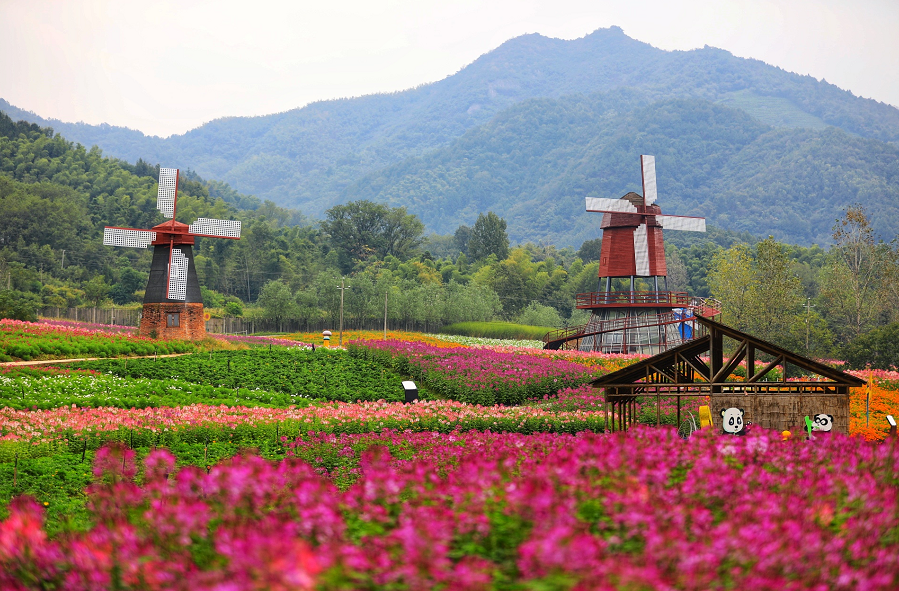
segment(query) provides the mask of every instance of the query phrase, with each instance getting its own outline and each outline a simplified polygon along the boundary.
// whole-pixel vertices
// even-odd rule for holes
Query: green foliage
[[[429,193],[456,192],[454,185],[470,173],[470,186],[479,196],[493,190],[497,196],[521,198],[521,183],[545,172],[538,166],[526,169],[531,152],[550,153],[557,148],[560,170],[582,166],[576,159],[567,159],[574,142],[560,146],[552,140],[579,131],[585,118],[593,118],[587,105],[561,112],[547,109],[514,149],[496,150],[492,146],[507,143],[507,135],[480,137],[479,127],[504,116],[512,106],[529,101],[553,102],[544,98],[633,89],[610,107],[606,118],[595,117],[605,129],[615,129],[636,101],[680,99],[718,101],[770,126],[835,127],[848,133],[840,135],[894,142],[899,138],[899,112],[891,106],[855,96],[828,83],[709,47],[685,52],[667,52],[629,38],[619,29],[610,27],[572,41],[551,40],[536,34],[513,38],[446,79],[401,92],[313,103],[302,108],[264,117],[237,117],[211,122],[182,136],[160,139],[119,127],[53,123],[61,133],[88,146],[98,144],[110,153],[130,161],[151,155],[154,161],[172,161],[175,154],[207,177],[228,178],[242,191],[278,202],[300,204],[316,215],[345,200],[345,189],[370,172],[364,183],[393,199],[402,194],[411,210],[421,211],[419,184],[424,183]],[[479,153],[468,150],[476,165],[463,170],[438,156],[425,173],[407,179],[403,186],[415,192],[389,191],[395,175],[386,167],[472,137]],[[459,208],[432,211],[435,220],[446,215],[445,229],[425,220],[435,231],[447,232],[486,207],[464,211],[455,219],[448,213]],[[685,119],[684,134],[701,152],[714,153],[722,147],[717,138],[707,137],[707,143],[695,142],[704,134]],[[631,150],[635,141],[653,143],[650,127],[626,130],[618,140],[623,150]],[[742,208],[728,209],[735,223],[751,223],[752,216]],[[508,218],[513,239],[524,239],[511,215],[494,206],[493,210]],[[585,147],[601,136],[593,128],[579,134]],[[574,185],[583,170],[575,170],[559,184]],[[801,167],[770,173],[785,181]],[[16,115],[48,126],[46,121],[18,109]],[[820,195],[819,191],[794,191],[791,197]],[[749,182],[744,185],[750,194],[766,182]],[[663,180],[660,174],[660,195],[670,197]],[[640,182],[631,163],[631,184]],[[540,208],[540,226],[550,221]],[[503,166],[516,169],[514,175],[504,175]],[[766,167],[750,167],[749,176]],[[362,192],[350,194],[349,198],[365,198]],[[579,244],[586,236],[564,243]],[[687,185],[684,195],[696,187]],[[528,199],[538,194],[527,190]]]
[[[109,295],[113,302],[118,305],[124,305],[134,300],[134,292],[146,285],[147,278],[146,275],[131,268],[126,268],[121,271],[119,281],[109,288]],[[89,297],[86,290],[85,292],[86,297]]]
[[[540,327],[554,326],[556,327],[561,326],[562,320],[557,310],[549,306],[545,306],[537,302],[531,302],[521,313],[517,319],[518,324]]]
[[[33,295],[13,290],[2,290],[0,293],[0,318],[5,318],[26,321],[36,321],[35,303]],[[2,352],[0,352],[0,358],[2,358]]]
[[[899,323],[893,323],[886,326],[874,329],[865,334],[854,339],[842,349],[842,355],[851,369],[864,369],[869,363],[871,368],[878,369],[895,370],[899,369]]]
[[[83,407],[147,408],[173,406],[184,406],[195,404],[241,406],[285,407],[289,405],[306,406],[310,397],[295,393],[275,392],[243,387],[237,389],[223,386],[214,386],[181,379],[125,379],[111,375],[50,375],[45,371],[19,369],[11,373],[0,375],[0,407],[7,407],[19,410],[35,409],[48,409],[72,405]],[[138,362],[138,360],[118,361],[123,373],[127,372],[124,367]]]
[[[713,259],[709,280],[712,295],[723,303],[724,323],[790,349],[804,348],[803,343],[806,330],[805,322],[807,314],[802,314],[803,293],[800,280],[794,272],[784,246],[769,237],[752,248],[744,244],[738,244],[716,254]],[[830,342],[821,343],[817,333],[816,351],[820,356],[829,352]]]
[[[322,224],[322,229],[330,235],[332,245],[346,257],[345,267],[348,271],[352,264],[375,256],[382,259],[388,255],[404,259],[409,258],[423,241],[424,226],[416,216],[407,213],[405,207],[393,208],[380,204],[362,200],[332,207],[326,213],[326,219]]]
[[[441,328],[438,332],[444,334],[501,339],[542,340],[546,333],[555,329],[550,326],[536,326],[517,324],[505,322],[459,322]]]
[[[244,312],[242,303],[238,300],[233,300],[227,302],[224,307],[224,311],[227,316],[234,317],[242,317]]]
[[[131,360],[126,363],[118,360],[80,363],[72,367],[101,371],[122,377],[185,381],[212,386],[256,390],[286,394],[293,398],[316,398],[349,402],[360,400],[375,401],[380,399],[392,401],[403,400],[402,377],[374,364],[348,356],[344,351],[321,349],[313,350],[293,349],[222,351],[155,360],[151,359]]]
[[[154,341],[125,334],[60,332],[52,330],[41,330],[37,324],[21,327],[5,327],[0,333],[0,361],[47,359],[61,359],[79,357],[109,357],[183,353],[192,351],[196,348],[195,344],[187,341]]]
[[[467,243],[467,251],[474,260],[482,260],[493,254],[499,260],[504,260],[509,254],[509,239],[506,233],[507,222],[491,211],[487,215],[479,214],[474,226],[471,230]]]

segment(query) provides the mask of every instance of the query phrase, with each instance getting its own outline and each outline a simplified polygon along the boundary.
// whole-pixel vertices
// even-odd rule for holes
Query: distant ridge
[[[497,148],[479,128],[500,124],[511,116],[509,109],[537,99],[527,110],[540,124],[540,100],[603,102],[601,120],[576,119],[585,129],[570,131],[616,162],[650,150],[650,146],[612,144],[601,149],[590,134],[611,133],[610,128],[633,125],[635,109],[682,99],[701,111],[717,104],[728,109],[714,113],[745,113],[732,120],[749,143],[726,143],[728,158],[682,159],[700,167],[715,162],[722,176],[684,171],[671,203],[711,199],[712,194],[750,193],[755,206],[743,216],[721,211],[719,225],[758,232],[792,232],[794,242],[821,241],[830,230],[803,214],[799,230],[777,228],[788,216],[762,212],[767,207],[785,207],[784,202],[763,206],[767,195],[788,189],[767,187],[766,170],[760,170],[750,181],[761,191],[731,184],[769,156],[764,138],[781,138],[788,144],[782,157],[801,152],[801,142],[832,146],[831,153],[815,152],[830,163],[840,159],[828,138],[850,143],[857,158],[838,167],[847,176],[822,189],[830,205],[823,209],[829,217],[846,200],[865,200],[879,183],[886,201],[893,200],[897,181],[892,172],[893,147],[899,143],[899,108],[856,96],[833,85],[709,47],[690,51],[664,51],[628,37],[616,26],[568,42],[534,34],[513,38],[442,81],[400,92],[313,103],[302,108],[267,116],[218,119],[182,135],[161,139],[118,127],[63,123],[45,120],[0,101],[0,109],[29,121],[51,126],[68,138],[132,162],[139,158],[192,168],[205,177],[223,179],[239,190],[319,217],[329,206],[362,196],[405,205],[425,219],[431,229],[445,231],[487,209],[507,212],[518,232],[573,244],[589,231],[576,220],[580,211],[536,214],[535,207],[556,211],[559,200],[545,204],[539,199],[562,193],[548,188],[570,186],[587,164],[561,157],[548,159],[540,173],[524,171],[525,178],[511,178],[502,161],[479,167],[478,173],[504,178],[510,192],[520,185],[530,201],[513,207],[508,194],[467,199],[464,208],[437,207],[447,192],[473,191],[472,180],[453,179],[441,158],[465,145],[471,154],[527,152],[529,146]],[[581,192],[605,188],[602,175],[615,175],[606,161],[598,163],[593,187],[580,186]],[[725,145],[699,136],[688,149],[711,154]],[[425,174],[443,181],[418,184],[426,195],[408,188]],[[872,166],[877,153],[887,160],[864,174],[857,166]],[[816,192],[814,188],[790,182],[791,190]],[[673,126],[672,133],[690,136],[691,129]],[[549,122],[559,134],[567,125]],[[589,157],[584,149],[570,158]],[[408,175],[402,183],[397,177],[403,170]],[[472,169],[460,166],[453,175]],[[742,162],[739,171],[726,168]],[[561,103],[544,103],[551,110]],[[588,98],[602,92],[603,99]]]

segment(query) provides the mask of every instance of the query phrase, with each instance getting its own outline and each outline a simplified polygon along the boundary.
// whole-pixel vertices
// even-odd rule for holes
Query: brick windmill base
[[[187,289],[185,302],[166,299],[166,289],[168,278],[167,268],[169,263],[170,247],[166,245],[155,245],[150,275],[144,300],[139,332],[140,336],[167,340],[171,339],[192,340],[205,338],[206,334],[203,303],[196,274],[191,245],[181,244],[176,246],[188,260]]]

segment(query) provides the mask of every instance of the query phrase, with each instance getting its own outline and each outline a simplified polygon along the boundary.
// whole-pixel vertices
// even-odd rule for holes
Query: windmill
[[[586,197],[586,211],[604,213],[601,227],[604,231],[600,262],[599,278],[606,278],[609,285],[612,278],[630,277],[632,288],[635,277],[654,277],[655,291],[658,292],[658,276],[667,278],[662,229],[706,232],[705,219],[700,217],[663,215],[659,206],[655,204],[657,197],[655,162],[654,156],[641,155],[643,196],[630,192],[619,199]]]
[[[655,354],[691,338],[696,334],[691,319],[695,314],[715,316],[720,313],[716,303],[690,297],[684,292],[669,292],[662,229],[705,232],[705,219],[701,217],[663,215],[657,203],[655,156],[641,155],[643,195],[631,191],[619,199],[586,197],[586,211],[603,213],[602,225],[603,235],[599,269],[599,291],[577,295],[577,308],[591,310],[591,320],[585,325],[548,333],[544,338],[545,348],[574,347],[610,353],[632,353]],[[653,291],[636,290],[636,278],[652,278]],[[612,290],[614,279],[629,279],[629,289]],[[664,279],[664,290],[659,289],[659,277]]]
[[[200,338],[206,334],[202,299],[196,274],[192,250],[196,237],[211,237],[239,240],[241,228],[241,221],[200,218],[190,225],[175,221],[179,173],[178,169],[160,168],[157,199],[157,207],[168,220],[149,230],[108,226],[104,228],[103,245],[137,248],[155,247],[144,300],[140,328],[140,335],[164,338]]]

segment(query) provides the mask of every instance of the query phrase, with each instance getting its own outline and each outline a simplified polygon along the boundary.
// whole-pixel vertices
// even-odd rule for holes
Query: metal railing
[[[712,298],[689,297],[683,292],[630,292],[626,293],[606,292],[578,294],[579,309],[582,296],[606,296],[613,295],[644,296],[636,301],[647,302],[653,297],[657,298],[653,303],[658,304],[662,296],[671,296],[665,301],[678,303],[673,307],[684,307],[692,312],[694,316],[685,316],[679,313],[667,312],[650,316],[637,316],[598,321],[548,332],[543,339],[544,345],[554,342],[561,342],[615,332],[647,327],[687,322],[691,323],[694,336],[702,332],[692,319],[695,316],[713,317],[720,314],[721,302]],[[627,303],[617,304],[623,306],[631,305]],[[609,301],[611,298],[605,298],[600,301]],[[615,304],[600,304],[611,306]]]
[[[595,292],[576,294],[576,308],[588,309],[602,307],[633,306],[652,306],[689,307],[693,299],[685,292],[662,291],[658,292],[642,292],[638,291],[616,292]]]
[[[670,312],[650,316],[628,317],[609,320],[605,320],[548,332],[543,339],[545,345],[554,341],[569,340],[576,338],[581,338],[608,333],[647,327],[687,322],[694,325],[693,316],[684,317],[683,315]]]

